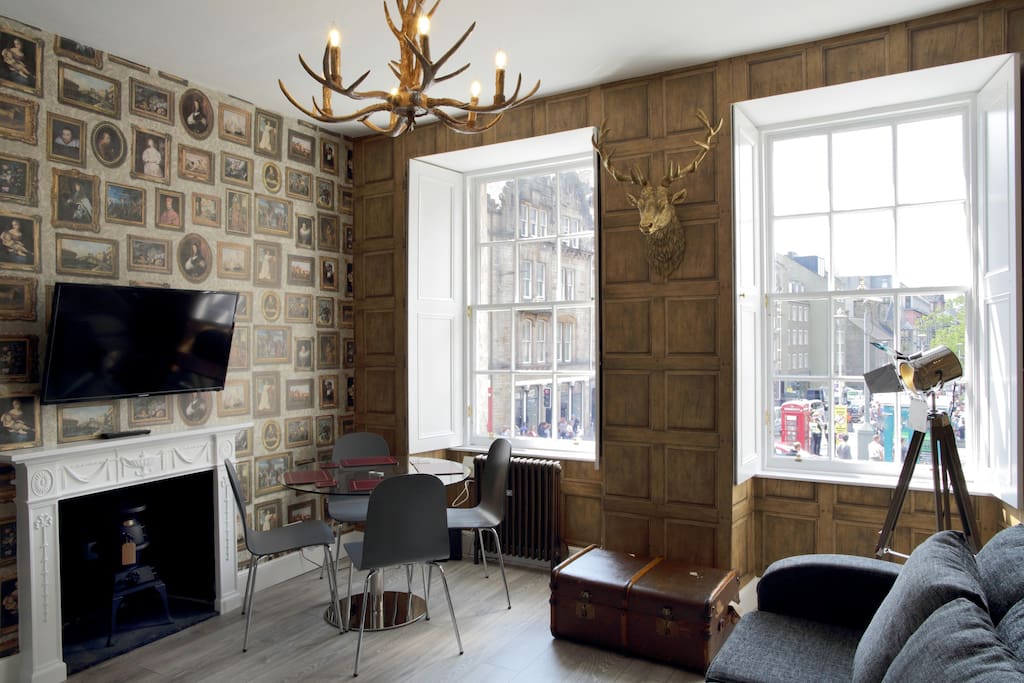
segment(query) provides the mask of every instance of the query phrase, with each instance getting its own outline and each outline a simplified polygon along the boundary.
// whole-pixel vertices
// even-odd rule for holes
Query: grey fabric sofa
[[[904,565],[846,555],[806,555],[773,562],[757,585],[758,610],[745,614],[708,669],[706,680],[724,683],[867,682],[1024,682],[1024,526],[1019,525],[1000,531],[975,556],[959,531],[937,532],[916,548]]]

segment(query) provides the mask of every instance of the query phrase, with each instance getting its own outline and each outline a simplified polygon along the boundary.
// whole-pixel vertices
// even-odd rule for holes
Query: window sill
[[[538,458],[567,461],[595,463],[596,459],[593,452],[586,453],[548,449],[517,448],[513,446],[512,455],[517,457]],[[448,448],[449,451],[473,454],[486,454],[489,446],[471,444]]]
[[[891,474],[860,472],[841,472],[837,471],[827,472],[819,469],[802,472],[795,468],[763,469],[753,476],[758,478],[809,482],[814,483],[873,487],[878,488],[895,489],[898,483],[898,472]],[[965,476],[968,493],[973,496],[995,496],[995,490],[987,478],[965,472]],[[930,468],[919,466],[923,474],[913,477],[908,488],[914,491],[934,491]]]

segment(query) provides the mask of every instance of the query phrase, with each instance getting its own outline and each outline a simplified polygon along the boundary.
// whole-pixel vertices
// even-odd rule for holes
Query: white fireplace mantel
[[[17,660],[17,680],[34,683],[65,681],[68,672],[62,657],[62,623],[60,593],[59,504],[61,500],[214,469],[214,507],[216,587],[215,609],[222,613],[241,606],[236,567],[235,505],[222,461],[234,458],[234,435],[252,422],[109,440],[92,440],[52,447],[0,453],[0,463],[15,465],[17,524],[17,548],[20,654],[0,661],[0,674],[11,673],[4,670],[10,660]],[[6,681],[15,677],[0,675]]]

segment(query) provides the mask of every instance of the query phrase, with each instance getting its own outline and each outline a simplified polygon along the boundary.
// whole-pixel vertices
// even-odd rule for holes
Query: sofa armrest
[[[770,565],[757,584],[758,609],[775,613],[855,628],[864,629],[891,588],[902,566],[871,558],[832,554],[815,554],[785,558]]]

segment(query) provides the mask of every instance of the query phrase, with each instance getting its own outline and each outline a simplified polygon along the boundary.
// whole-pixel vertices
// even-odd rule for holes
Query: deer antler
[[[702,149],[691,162],[685,166],[679,166],[670,161],[668,171],[661,181],[661,185],[666,188],[676,181],[687,175],[695,172],[708,154],[713,138],[720,132],[724,119],[720,119],[717,126],[713,126],[703,110],[698,109],[696,115],[704,126],[707,134],[704,140],[694,140],[694,143]],[[685,198],[686,190],[684,189],[672,197],[672,203],[677,203]]]
[[[593,134],[592,139],[592,144],[602,161],[602,165],[615,180],[619,182],[628,182],[642,187],[648,185],[648,183],[641,171],[635,165],[630,168],[629,176],[618,171],[613,167],[612,162],[615,152],[607,147],[605,140],[609,133],[606,122],[602,122],[599,131]]]

